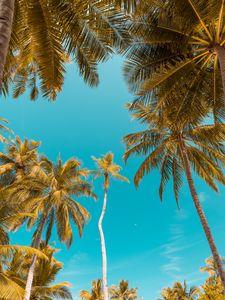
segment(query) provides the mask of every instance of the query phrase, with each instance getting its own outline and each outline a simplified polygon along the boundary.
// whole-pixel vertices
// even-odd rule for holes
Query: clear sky
[[[210,255],[209,249],[196,213],[186,183],[182,190],[180,202],[181,210],[177,210],[171,186],[166,189],[163,203],[160,203],[158,195],[159,174],[155,172],[146,177],[137,191],[133,184],[133,176],[139,164],[140,159],[131,159],[125,168],[122,158],[124,147],[122,141],[123,136],[140,128],[136,121],[131,121],[128,113],[124,107],[125,103],[132,100],[132,95],[128,91],[122,75],[122,59],[117,56],[99,67],[101,83],[98,88],[89,88],[80,77],[75,66],[69,65],[63,91],[58,97],[57,101],[53,103],[41,98],[34,102],[30,102],[27,94],[16,100],[1,98],[1,116],[9,120],[11,129],[22,138],[26,137],[42,141],[41,151],[51,159],[56,160],[59,151],[63,160],[75,156],[82,160],[84,166],[91,169],[95,168],[91,155],[98,157],[110,150],[115,153],[115,161],[123,166],[123,175],[129,177],[131,184],[115,182],[111,186],[107,211],[104,222],[104,227],[108,258],[108,275],[109,285],[116,284],[122,279],[129,279],[130,287],[139,287],[139,295],[149,300],[153,300],[159,297],[162,288],[171,284],[175,281],[186,279],[188,284],[201,284],[206,276],[199,272],[199,268],[204,265],[204,259]],[[101,277],[101,254],[97,223],[100,213],[103,195],[101,181],[95,183],[95,190],[99,198],[96,203],[91,199],[80,199],[81,203],[90,211],[92,218],[86,226],[82,239],[75,234],[74,242],[69,250],[58,243],[55,233],[52,239],[61,250],[56,256],[64,263],[64,268],[58,277],[58,281],[69,281],[73,286],[71,290],[76,300],[81,289],[90,289],[91,281]],[[225,189],[220,188],[220,194],[213,193],[202,181],[196,179],[196,186],[204,209],[210,224],[221,255],[225,256]],[[31,234],[23,229],[12,235],[12,243],[29,244],[31,240]]]

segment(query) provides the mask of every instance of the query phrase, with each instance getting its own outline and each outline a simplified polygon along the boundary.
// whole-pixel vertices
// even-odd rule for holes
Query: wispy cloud
[[[180,251],[179,242],[183,237],[183,232],[181,228],[176,225],[171,225],[169,229],[170,234],[171,236],[170,241],[163,246],[162,256],[168,261],[161,268],[162,272],[171,277],[175,277],[180,270],[179,262],[180,260],[178,253]]]
[[[166,274],[168,276],[173,280],[177,280],[182,272],[182,252],[186,250],[187,249],[194,247],[198,242],[192,242],[194,243],[187,242],[185,236],[184,237],[184,232],[180,224],[172,224],[169,228],[170,238],[168,242],[169,243],[164,244],[162,248],[163,250],[161,254],[167,261],[161,268],[162,272]]]

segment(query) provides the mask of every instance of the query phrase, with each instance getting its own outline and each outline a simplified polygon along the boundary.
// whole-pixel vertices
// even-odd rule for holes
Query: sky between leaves
[[[107,211],[103,225],[107,244],[109,285],[116,284],[122,279],[129,279],[130,287],[139,287],[139,295],[149,300],[153,300],[160,296],[160,290],[178,280],[182,282],[185,278],[188,284],[197,285],[203,282],[205,275],[199,272],[199,268],[204,265],[204,259],[210,255],[209,249],[206,241],[186,184],[182,190],[180,202],[181,209],[177,210],[171,186],[166,189],[163,204],[160,203],[158,194],[159,174],[155,171],[145,178],[137,191],[132,183],[133,176],[140,160],[132,158],[125,167],[122,158],[124,147],[122,141],[122,136],[140,129],[140,125],[130,119],[129,114],[124,107],[127,102],[132,100],[132,95],[128,91],[122,75],[122,59],[118,56],[99,66],[101,85],[97,88],[93,89],[85,85],[75,66],[69,65],[64,88],[56,102],[52,103],[40,98],[35,102],[30,102],[28,93],[17,100],[1,98],[1,116],[9,120],[10,126],[17,135],[42,141],[41,151],[51,159],[56,161],[59,151],[63,161],[73,156],[82,160],[85,167],[92,169],[96,167],[90,156],[98,157],[110,150],[115,153],[115,161],[123,166],[123,174],[131,180],[130,184],[117,182],[113,183],[110,190]],[[96,204],[94,200],[85,198],[80,200],[89,210],[92,216],[90,221],[86,226],[82,240],[76,233],[72,247],[68,250],[57,242],[56,234],[51,238],[56,247],[61,249],[57,254],[57,258],[65,264],[58,278],[59,281],[69,281],[73,286],[71,290],[76,300],[81,289],[90,289],[91,281],[101,277],[101,261],[100,244],[97,227],[97,223],[100,213],[103,194],[101,181],[96,181],[95,190],[99,197]],[[220,194],[213,193],[202,181],[196,179],[197,190],[210,224],[221,255],[225,256],[225,241],[224,237],[225,227],[225,189],[220,187]],[[24,228],[17,233],[12,235],[12,243],[30,244],[32,232],[27,232]]]

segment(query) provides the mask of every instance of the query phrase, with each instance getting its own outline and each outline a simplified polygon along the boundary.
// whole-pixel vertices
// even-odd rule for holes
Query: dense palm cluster
[[[13,246],[3,253],[1,260],[2,280],[1,285],[7,288],[6,284],[13,283],[6,291],[2,299],[12,299],[13,293],[16,293],[13,299],[22,299],[25,290],[27,299],[50,299],[49,296],[62,297],[59,299],[71,299],[71,295],[67,290],[67,284],[60,284],[49,286],[54,280],[56,273],[60,271],[62,265],[52,258],[55,250],[48,245],[51,238],[52,230],[56,224],[58,236],[60,241],[67,244],[68,248],[71,244],[73,235],[71,225],[73,222],[77,227],[81,236],[85,222],[89,219],[89,213],[76,199],[82,196],[92,197],[96,197],[92,190],[92,186],[87,179],[89,172],[87,169],[82,168],[80,161],[74,158],[70,159],[64,163],[59,157],[56,163],[51,162],[48,158],[39,155],[38,150],[40,143],[35,141],[26,139],[23,141],[18,137],[7,139],[4,136],[5,146],[3,152],[0,152],[0,179],[1,187],[0,204],[0,217],[1,221],[0,234],[0,239],[3,250],[9,242],[8,231],[14,231],[19,229],[23,224],[27,224],[27,228],[35,228],[31,243],[32,248],[19,246]],[[40,291],[40,286],[44,287]],[[45,272],[49,272],[45,276]]]
[[[93,190],[93,185],[89,179],[104,178],[104,206],[111,178],[128,181],[126,177],[119,174],[121,167],[113,162],[113,153],[108,153],[102,158],[93,158],[97,164],[98,170],[90,170],[83,168],[78,158],[70,158],[64,164],[59,155],[56,164],[39,153],[40,142],[26,139],[22,140],[18,136],[11,138],[12,131],[1,123],[1,129],[6,132],[1,137],[3,151],[0,154],[0,245],[0,288],[2,300],[17,300],[28,299],[32,300],[67,299],[73,299],[69,289],[69,284],[65,282],[55,284],[55,278],[58,272],[62,269],[63,265],[54,258],[55,249],[49,245],[53,228],[56,227],[59,241],[70,247],[73,240],[72,223],[76,226],[81,237],[84,226],[91,215],[77,200],[81,197],[91,197],[96,200],[96,196]],[[34,232],[31,238],[31,246],[9,245],[9,231],[16,231],[24,224],[30,229],[34,228]],[[101,237],[104,241],[104,235],[101,227]],[[0,120],[5,123],[5,119]]]
[[[124,138],[125,148],[124,161],[138,155],[142,161],[134,177],[135,187],[155,168],[160,171],[159,197],[161,201],[167,185],[172,183],[176,202],[178,206],[182,185],[186,181],[212,255],[201,270],[210,276],[200,287],[191,287],[185,282],[175,282],[171,287],[163,288],[161,296],[165,300],[225,300],[225,280],[224,259],[220,256],[212,232],[202,208],[194,178],[195,173],[217,193],[217,184],[225,185],[224,167],[225,163],[225,0],[14,0],[1,0],[0,5],[0,86],[3,94],[18,97],[30,88],[30,99],[36,100],[40,89],[43,96],[53,101],[62,89],[67,66],[75,60],[80,74],[89,85],[96,86],[99,82],[97,66],[116,52],[124,56],[124,76],[130,90],[134,95],[134,101],[126,105],[133,119],[142,124],[144,130],[128,134]],[[111,181],[115,179],[128,182],[127,178],[120,174],[121,167],[114,162],[114,155],[110,152],[99,158],[93,157],[98,170],[85,169],[76,157],[63,162],[59,155],[55,163],[39,153],[40,143],[33,140],[22,140],[17,136],[10,137],[14,133],[5,125],[7,121],[1,118],[0,123],[2,149],[0,153],[0,300],[36,300],[73,299],[67,282],[56,283],[56,276],[63,266],[54,256],[56,250],[50,244],[53,228],[57,233],[58,240],[70,247],[73,241],[73,224],[81,235],[90,214],[78,199],[82,196],[96,198],[93,181],[102,178],[104,196],[102,209],[98,224],[101,245],[102,265],[102,278],[92,282],[92,292],[84,290],[79,293],[82,300],[127,300],[138,299],[137,288],[130,288],[127,280],[121,280],[118,286],[108,286],[107,269],[107,255],[103,224]],[[34,233],[30,238],[30,246],[10,245],[10,232],[19,230],[24,225]]]

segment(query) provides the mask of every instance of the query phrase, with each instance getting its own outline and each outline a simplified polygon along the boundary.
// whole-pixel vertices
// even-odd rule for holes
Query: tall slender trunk
[[[219,62],[221,75],[223,87],[224,101],[224,106],[225,104],[225,48],[223,46],[217,45],[215,48],[216,54],[217,52]]]
[[[184,142],[182,137],[180,135],[179,141],[179,145],[181,153],[183,160],[185,171],[188,183],[192,197],[203,228],[210,247],[212,254],[214,260],[217,267],[217,269],[225,292],[225,273],[223,269],[222,263],[213,237],[209,226],[205,215],[201,206],[201,204],[199,200],[192,176],[192,173],[189,159],[185,143]]]
[[[1,0],[0,3],[0,88],[2,84],[4,68],[6,60],[8,49],[11,36],[13,20],[14,12],[15,0]]]
[[[100,236],[101,245],[102,257],[102,278],[103,290],[104,300],[108,300],[108,295],[107,276],[107,263],[106,248],[104,235],[102,227],[102,224],[106,209],[107,201],[107,194],[108,190],[106,188],[104,191],[104,198],[102,210],[99,220],[98,225]]]
[[[36,264],[37,260],[37,256],[35,253],[32,258],[31,264],[29,269],[26,283],[24,300],[30,300],[32,286],[34,274]],[[41,241],[42,233],[47,220],[48,214],[48,212],[46,212],[45,215],[44,214],[40,223],[36,238],[35,239],[32,245],[35,248],[39,249]]]

